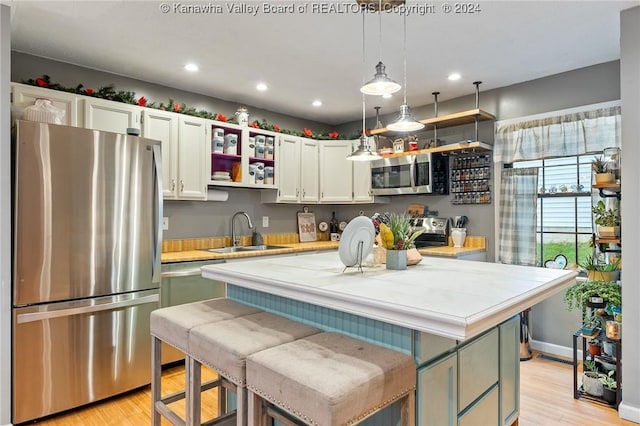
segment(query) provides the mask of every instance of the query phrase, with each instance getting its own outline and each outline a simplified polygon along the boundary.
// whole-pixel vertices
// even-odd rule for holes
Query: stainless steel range
[[[424,231],[415,241],[416,247],[420,248],[424,247],[443,246],[448,245],[449,231],[449,222],[448,218],[427,217],[411,218],[411,224],[414,230],[424,229]]]

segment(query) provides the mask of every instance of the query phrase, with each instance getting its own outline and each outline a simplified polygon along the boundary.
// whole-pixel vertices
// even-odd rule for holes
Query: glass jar
[[[621,167],[620,148],[613,147],[603,149],[603,157],[606,164],[609,172],[614,174],[614,178],[617,183],[620,183]]]

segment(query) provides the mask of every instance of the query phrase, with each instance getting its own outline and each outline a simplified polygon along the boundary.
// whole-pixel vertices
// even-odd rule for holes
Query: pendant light
[[[404,45],[403,49],[404,63],[404,101],[400,108],[400,113],[398,118],[393,122],[387,126],[388,130],[400,132],[405,132],[416,131],[424,128],[425,126],[414,118],[412,114],[409,106],[407,103],[407,76],[406,53],[406,46],[407,42],[406,31],[406,14],[404,14]]]
[[[373,78],[362,86],[360,90],[363,93],[369,95],[376,95],[391,94],[400,90],[402,86],[388,77],[385,71],[386,68],[382,61],[382,56],[381,52],[382,48],[382,29],[381,18],[382,0],[379,0],[378,8],[379,24],[379,63],[375,66],[376,72]],[[364,15],[364,6],[362,6],[363,13]],[[364,29],[363,31],[363,39],[364,37]]]
[[[366,118],[365,101],[365,94],[362,92],[362,133],[359,141],[359,145],[357,149],[346,157],[348,160],[355,161],[371,161],[383,158],[376,152],[371,150],[368,138],[366,134],[366,126],[365,122]],[[363,71],[365,64],[365,15],[363,9]]]

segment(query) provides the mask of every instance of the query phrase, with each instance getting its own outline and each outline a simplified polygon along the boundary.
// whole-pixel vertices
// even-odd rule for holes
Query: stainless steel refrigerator
[[[150,383],[150,349],[149,316],[159,301],[162,205],[160,142],[127,135],[35,122],[18,121],[15,134],[13,292],[13,423],[19,423],[69,409]]]

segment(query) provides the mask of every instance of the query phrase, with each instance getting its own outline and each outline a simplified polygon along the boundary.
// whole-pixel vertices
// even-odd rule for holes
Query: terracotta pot
[[[595,344],[589,343],[588,346],[589,353],[593,356],[591,357],[599,356],[601,353],[601,346],[597,344]]]

